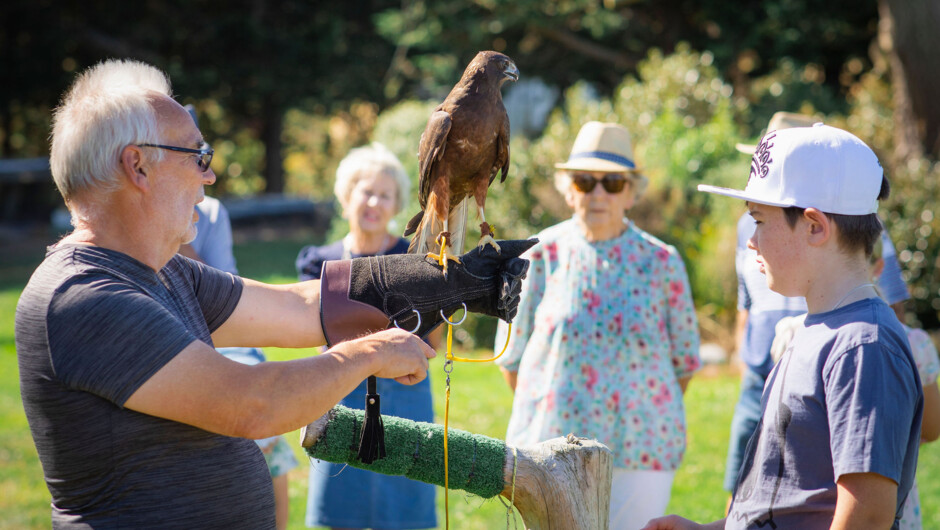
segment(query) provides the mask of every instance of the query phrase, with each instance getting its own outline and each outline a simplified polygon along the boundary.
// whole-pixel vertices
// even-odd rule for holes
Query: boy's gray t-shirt
[[[874,472],[898,483],[898,513],[914,479],[920,436],[923,396],[920,380],[904,330],[891,309],[881,299],[866,299],[826,313],[809,315],[770,375],[762,397],[762,419],[749,443],[735,490],[725,528],[830,528],[837,500],[837,480],[844,474]]]
[[[274,526],[273,486],[263,456],[254,441],[214,434],[195,427],[129,410],[123,404],[140,386],[196,339],[212,345],[210,334],[229,318],[243,292],[241,279],[177,255],[159,273],[121,252],[93,246],[61,245],[51,249],[20,297],[16,317],[16,341],[23,403],[52,498],[52,520],[54,528],[135,528],[158,527],[193,528],[225,527],[266,528]]]

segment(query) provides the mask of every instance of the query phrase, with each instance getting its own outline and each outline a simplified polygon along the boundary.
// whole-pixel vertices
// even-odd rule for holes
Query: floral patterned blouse
[[[572,219],[549,228],[537,235],[541,242],[526,253],[531,262],[507,351],[497,362],[506,370],[519,374],[506,442],[523,446],[570,433],[599,440],[613,451],[614,467],[631,470],[676,470],[685,451],[685,417],[679,379],[690,375],[700,366],[698,328],[686,270],[676,250],[624,220],[628,227],[618,238],[590,243]],[[506,342],[507,325],[500,321],[496,342],[498,352]]]

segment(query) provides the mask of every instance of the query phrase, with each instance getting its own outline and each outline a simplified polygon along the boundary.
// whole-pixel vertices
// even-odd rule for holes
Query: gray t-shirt
[[[755,528],[830,528],[837,500],[837,480],[844,474],[873,472],[898,483],[898,514],[914,480],[920,435],[923,395],[918,373],[904,330],[891,309],[880,299],[866,299],[826,313],[809,315],[770,375],[762,397],[762,420],[750,441],[734,493],[734,501],[726,521],[725,529]]]
[[[15,330],[22,400],[52,498],[52,520],[54,528],[138,528],[161,527],[188,528],[274,528],[274,504],[272,484],[263,456],[254,441],[218,435],[192,426],[128,410],[123,404],[141,385],[196,339],[212,345],[210,334],[229,318],[242,293],[241,279],[177,255],[158,273],[126,254],[94,246],[62,245],[51,248],[20,297],[16,315]]]

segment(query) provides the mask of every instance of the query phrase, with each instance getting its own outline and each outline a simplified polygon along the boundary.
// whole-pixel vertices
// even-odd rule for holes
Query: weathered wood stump
[[[553,439],[531,446],[513,448],[499,440],[450,428],[449,437],[450,487],[485,497],[500,495],[511,501],[521,515],[528,530],[607,530],[613,456],[607,447],[596,441],[570,435]],[[443,486],[443,426],[384,416],[387,441],[399,440],[395,445],[388,445],[389,458],[365,465],[356,458],[357,426],[361,426],[364,413],[338,406],[301,430],[301,444],[311,457],[384,473],[404,476]]]
[[[612,454],[606,446],[592,439],[580,438],[570,434],[566,437],[554,438],[536,445],[517,448],[518,462],[515,491],[513,503],[522,515],[526,528],[531,530],[564,529],[607,529],[612,475]],[[501,495],[509,499],[512,495],[512,447],[507,446],[507,456],[504,474],[506,485]]]

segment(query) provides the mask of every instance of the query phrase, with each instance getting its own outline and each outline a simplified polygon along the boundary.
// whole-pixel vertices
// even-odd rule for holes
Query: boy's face
[[[761,272],[765,274],[770,289],[784,296],[803,296],[807,284],[804,277],[807,241],[799,236],[805,220],[801,218],[792,229],[788,223],[782,208],[748,202],[749,212],[756,222],[755,232],[748,241],[748,247],[756,251]]]

